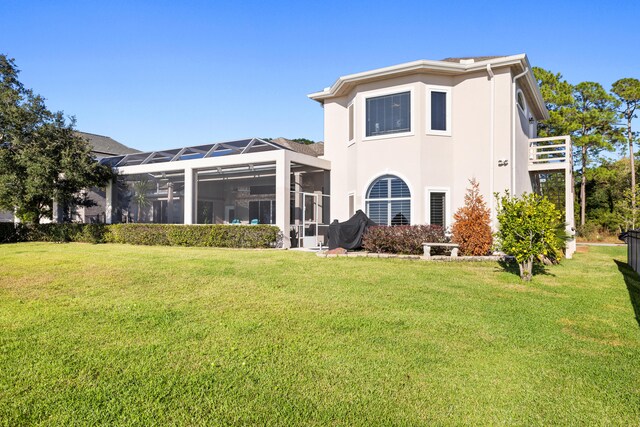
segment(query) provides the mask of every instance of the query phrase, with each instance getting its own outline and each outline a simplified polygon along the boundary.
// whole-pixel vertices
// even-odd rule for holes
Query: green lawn
[[[438,263],[372,258],[318,258],[312,254],[287,251],[249,251],[194,248],[32,243],[0,246],[0,424],[10,426],[30,424],[179,425],[249,424],[267,425],[492,424],[512,425],[569,424],[638,425],[640,418],[640,327],[633,310],[640,303],[640,288],[613,259],[625,260],[625,248],[595,248],[547,271],[526,285],[494,263]]]

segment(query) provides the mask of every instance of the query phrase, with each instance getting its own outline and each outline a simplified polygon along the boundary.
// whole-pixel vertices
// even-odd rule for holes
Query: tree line
[[[635,145],[638,141],[638,132],[633,130],[633,119],[637,117],[637,111],[640,106],[640,80],[633,78],[622,78],[613,83],[608,91],[600,83],[589,81],[572,84],[566,81],[560,73],[534,67],[534,73],[550,115],[549,119],[539,123],[538,134],[542,137],[570,135],[573,143],[574,177],[578,190],[579,212],[577,212],[579,233],[587,234],[597,228],[613,233],[636,227],[638,188],[636,181],[637,172]],[[616,158],[616,151],[621,156]]]

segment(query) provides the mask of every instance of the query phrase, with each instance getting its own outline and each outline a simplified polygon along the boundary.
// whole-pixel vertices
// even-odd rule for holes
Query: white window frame
[[[431,225],[431,214],[430,210],[431,204],[431,193],[445,193],[445,223],[444,227],[446,231],[451,227],[452,223],[453,216],[451,210],[451,204],[450,187],[425,187],[425,223]]]
[[[526,119],[528,120],[528,107],[527,103],[526,98],[523,91],[521,89],[517,89],[516,94],[515,102],[519,110],[524,114]],[[521,96],[524,103],[524,109],[520,104],[518,101],[518,96]]]
[[[358,210],[357,207],[355,194],[355,190],[353,191],[349,191],[347,194],[347,208],[349,216],[349,219]],[[350,208],[349,204],[352,197],[353,197],[353,213],[349,212]]]
[[[393,171],[387,171],[378,175],[369,180],[363,190],[363,204],[362,209],[365,214],[369,216],[368,207],[368,202],[373,201],[384,201],[389,202],[393,201],[410,200],[410,214],[411,216],[410,225],[416,224],[415,217],[415,194],[410,183],[406,178],[406,177]],[[374,182],[386,175],[392,175],[402,180],[407,186],[411,197],[405,198],[392,198],[390,197],[382,199],[371,199],[368,197],[369,191]],[[388,215],[388,219],[391,223],[390,209]]]
[[[357,117],[357,111],[356,104],[357,104],[354,98],[347,106],[347,121],[348,127],[351,122],[351,118],[350,116],[349,109],[352,108],[353,110],[353,138],[349,139],[349,128],[347,129],[347,133],[348,145],[346,146],[350,146],[354,144],[356,140]]]
[[[426,85],[426,100],[425,104],[426,118],[426,134],[430,135],[445,136],[452,136],[452,131],[451,125],[452,121],[452,107],[451,109],[452,101],[452,88],[448,86],[432,85]],[[446,95],[446,126],[447,130],[444,131],[440,130],[433,130],[431,124],[431,92],[444,92]]]
[[[378,140],[403,137],[414,136],[415,134],[416,122],[417,117],[415,116],[416,108],[415,85],[401,85],[388,88],[370,91],[361,94],[361,98],[360,105],[362,105],[360,119],[362,132],[362,141]],[[382,135],[370,136],[366,136],[367,116],[367,110],[366,105],[367,99],[372,98],[403,93],[408,91],[410,94],[410,131],[405,132],[393,133]]]

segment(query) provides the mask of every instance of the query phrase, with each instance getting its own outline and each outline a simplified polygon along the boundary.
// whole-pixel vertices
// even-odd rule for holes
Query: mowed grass
[[[30,243],[0,246],[0,419],[2,425],[335,425],[490,424],[494,425],[591,424],[638,425],[640,421],[640,328],[633,309],[640,299],[633,276],[624,277],[614,259],[625,260],[625,248],[595,248],[549,270],[526,285],[494,263],[431,263],[391,259],[347,258],[322,259],[304,252],[106,245]]]

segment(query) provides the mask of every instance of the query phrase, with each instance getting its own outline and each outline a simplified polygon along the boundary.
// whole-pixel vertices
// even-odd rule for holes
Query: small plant
[[[490,252],[493,242],[490,211],[480,193],[478,181],[472,179],[465,195],[465,205],[457,210],[454,216],[455,221],[452,227],[452,239],[454,243],[458,243],[460,250],[463,255],[474,256],[481,256],[486,255]]]
[[[542,257],[546,257],[554,261],[559,261],[562,256],[562,251],[566,234],[561,219],[562,215],[555,205],[546,198],[533,193],[529,194],[525,193],[520,197],[514,197],[507,192],[502,196],[496,195],[499,206],[498,219],[500,228],[497,234],[498,248],[507,254],[513,256],[519,264],[520,276],[524,281],[531,281],[534,261]]]

